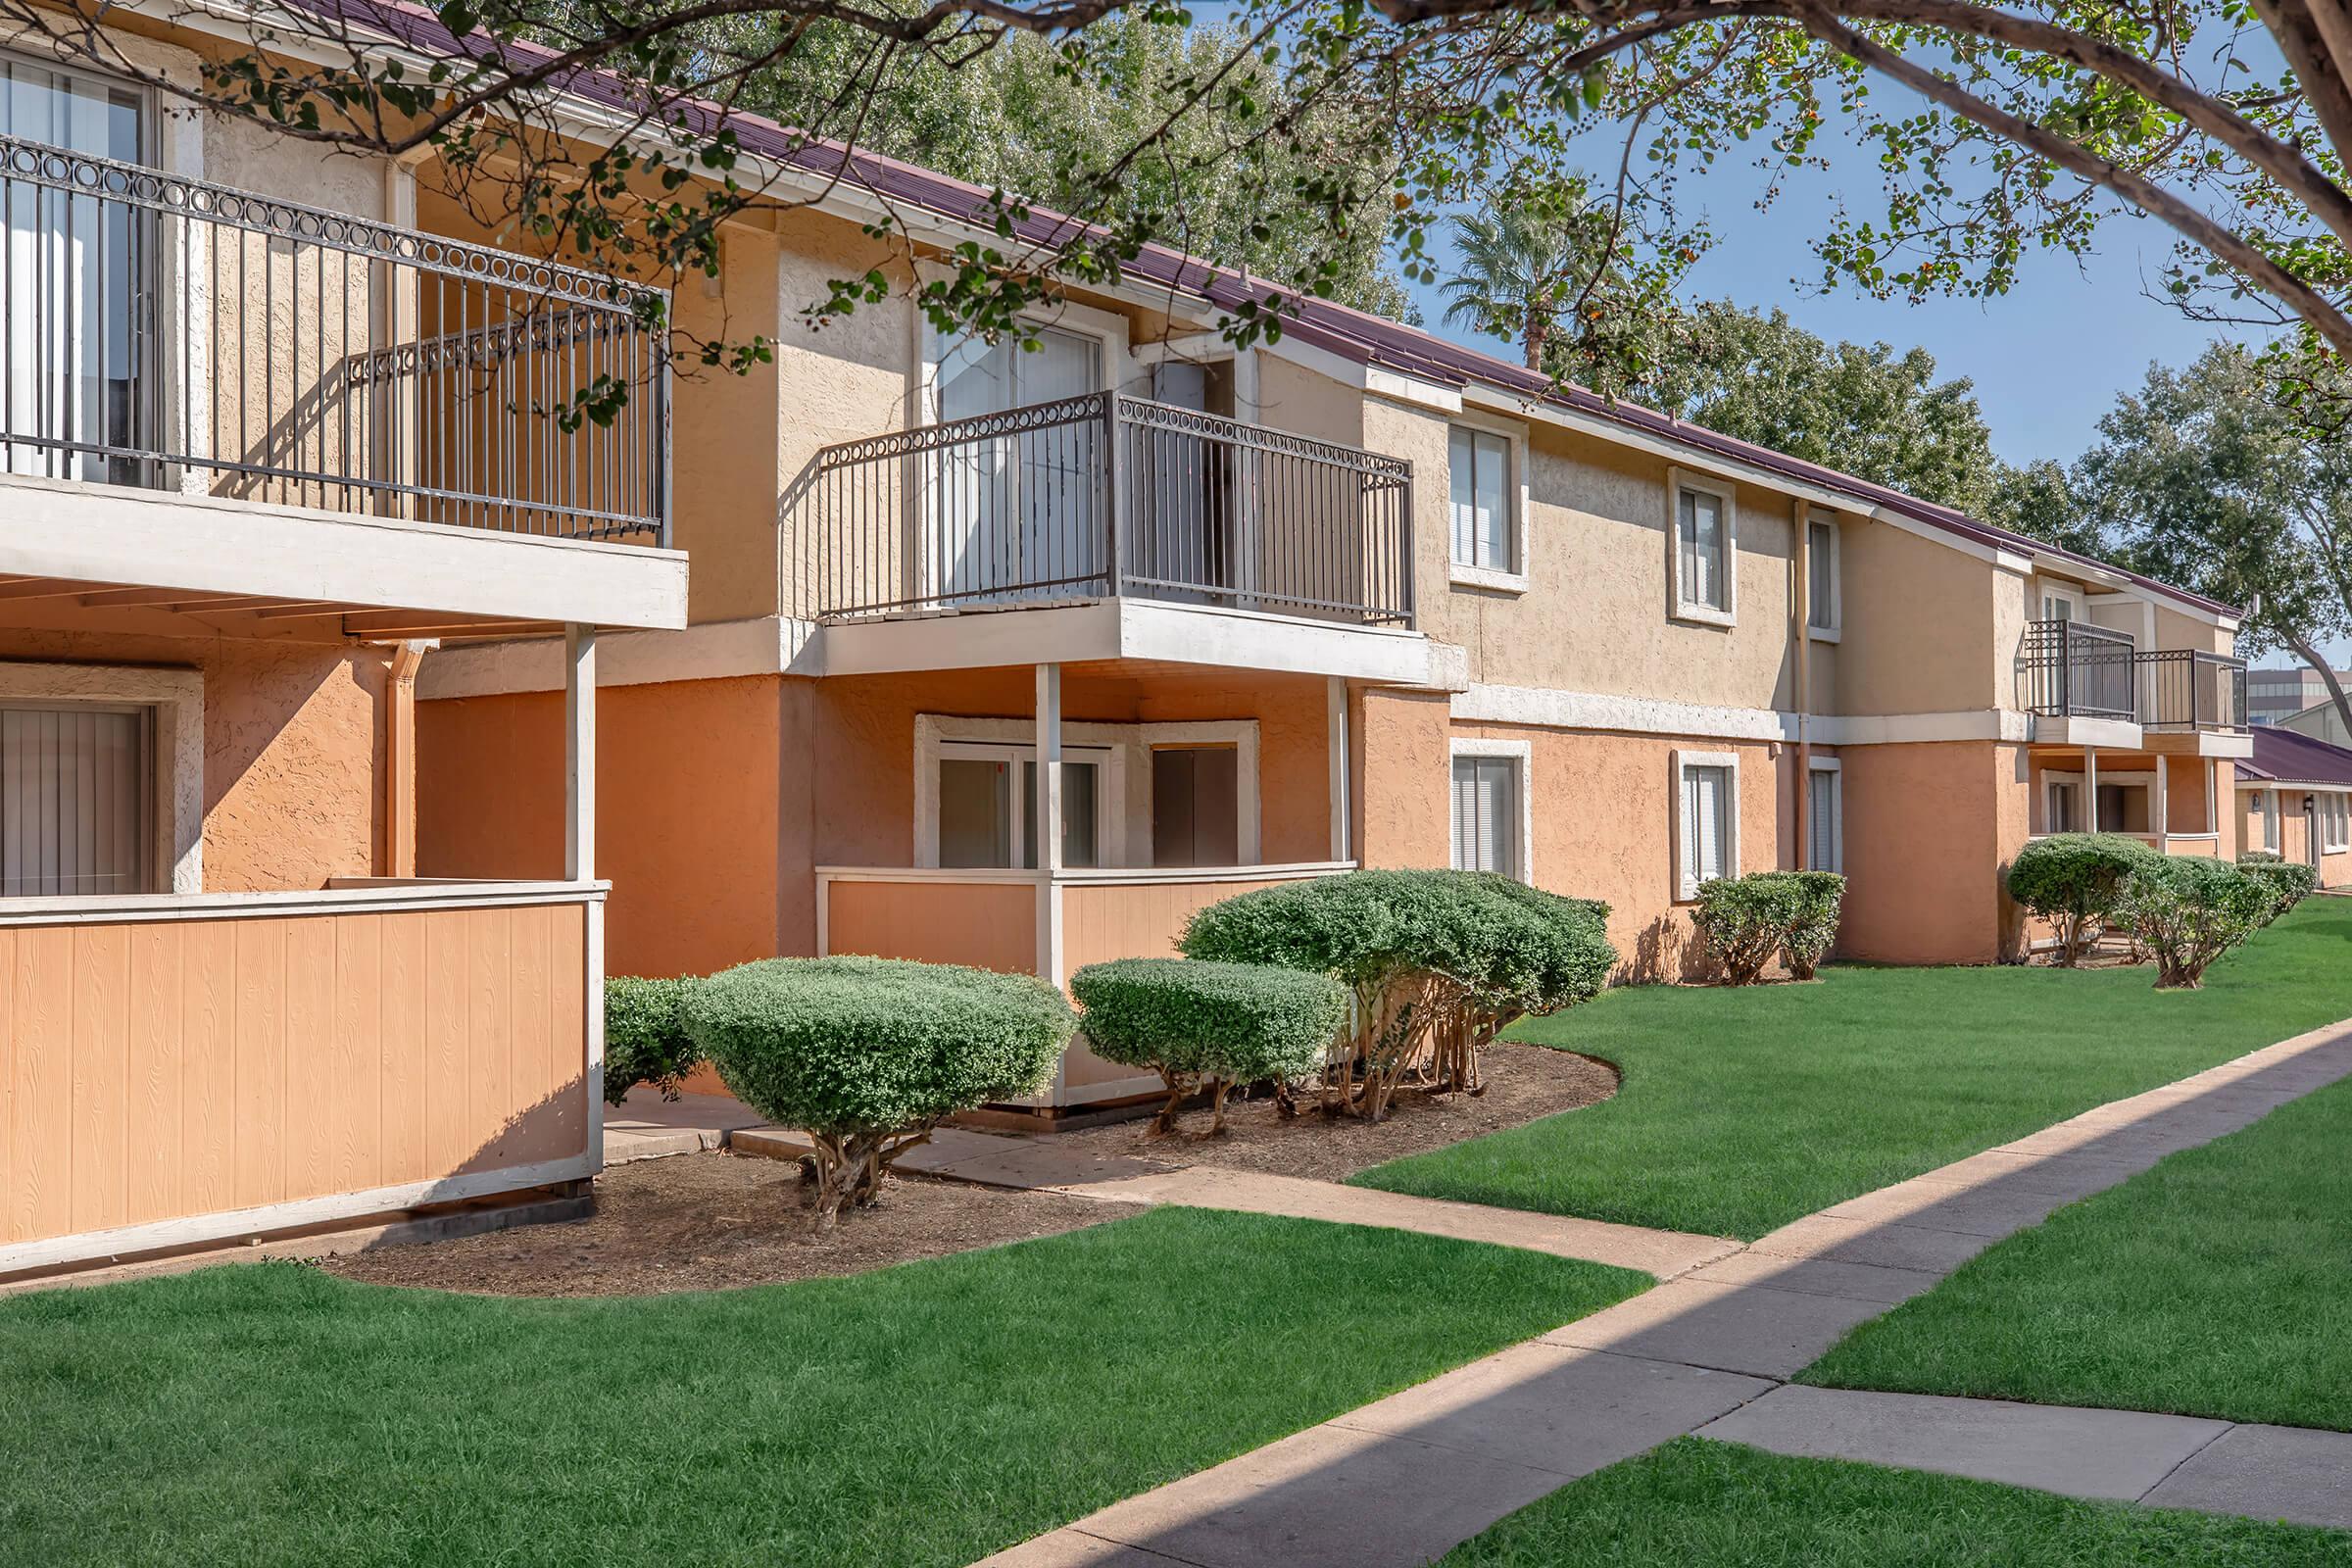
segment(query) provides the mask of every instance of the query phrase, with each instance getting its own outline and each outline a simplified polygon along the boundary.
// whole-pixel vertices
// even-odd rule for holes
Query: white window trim
[[[2263,842],[2257,847],[2273,854],[2280,853],[2283,840],[2279,792],[2275,786],[2259,793],[2257,814],[2262,828]]]
[[[1148,867],[1152,835],[1152,751],[1156,747],[1231,745],[1236,749],[1236,854],[1242,865],[1260,864],[1260,733],[1257,719],[1145,723],[1063,722],[1064,745],[1106,750],[1110,755],[1099,807],[1098,851],[1103,869]],[[1035,747],[1036,721],[1023,717],[966,717],[921,713],[914,718],[913,865],[928,870],[939,866],[938,816],[938,766],[944,743]]]
[[[2069,783],[2082,787],[2086,785],[2086,771],[2082,769],[2043,769],[2041,773],[2041,825],[2032,837],[2048,836],[2056,831],[2048,825],[2052,814],[2049,809],[2049,786],[2054,783]],[[2148,790],[2151,820],[2156,812],[2157,775],[2153,769],[2114,770],[2102,767],[2097,774],[2099,785],[2138,785]],[[2147,838],[2195,836],[2186,834],[2166,834],[2157,826],[2135,835],[2129,829],[2096,827],[2090,820],[2095,810],[2095,803],[2085,787],[2083,796],[2085,823],[2078,832],[2101,831]]]
[[[1800,533],[1799,548],[1805,552],[1808,592],[1804,608],[1807,634],[1813,641],[1831,643],[1841,642],[1842,599],[1842,528],[1836,514],[1822,509],[1806,509],[1803,513],[1803,526]],[[1826,523],[1830,530],[1830,621],[1826,624],[1813,623],[1811,616],[1811,529],[1815,523]]]
[[[1513,595],[1526,593],[1529,586],[1531,498],[1530,494],[1528,434],[1524,425],[1465,411],[1446,419],[1447,431],[1455,426],[1503,437],[1507,443],[1510,471],[1506,477],[1505,496],[1509,510],[1508,532],[1512,564],[1508,569],[1478,566],[1454,561],[1449,487],[1447,493],[1446,545],[1451,585]]]
[[[2066,600],[2072,609],[2071,620],[2085,623],[2088,615],[2086,591],[2080,585],[2070,581],[2036,576],[2032,581],[2032,601],[2030,620],[2045,620],[2051,618],[2046,612],[2045,600],[2054,597]]]
[[[1519,815],[1518,830],[1517,880],[1535,886],[1532,795],[1532,741],[1526,740],[1456,737],[1449,739],[1447,765],[1447,803],[1449,837],[1452,808],[1451,773],[1453,760],[1464,758],[1499,758],[1512,760],[1515,767]]]
[[[1842,814],[1843,803],[1840,760],[1836,759],[1812,758],[1808,761],[1809,774],[1824,773],[1839,776],[1840,782],[1832,800],[1830,842],[1830,871],[1843,875]],[[1810,830],[1810,775],[1807,781],[1807,796],[1802,805]],[[1680,816],[1678,800],[1677,821]]]
[[[2352,851],[2352,799],[2338,791],[2318,791],[2321,822],[2322,854],[2337,854]]]
[[[172,896],[201,894],[204,806],[204,708],[202,672],[198,670],[124,666],[0,662],[0,700],[145,706],[156,710],[155,762],[159,772],[153,829],[158,862]]]
[[[1737,753],[1689,751],[1677,748],[1673,753],[1672,794],[1671,801],[1675,853],[1676,903],[1690,903],[1696,900],[1698,883],[1695,875],[1694,849],[1685,836],[1682,798],[1690,769],[1698,767],[1727,768],[1731,793],[1727,804],[1724,854],[1724,875],[1726,879],[1740,876],[1740,760]]]
[[[1734,485],[1691,470],[1671,466],[1667,470],[1665,506],[1670,618],[1686,622],[1728,627],[1736,624],[1738,592],[1738,512]],[[1685,490],[1713,496],[1720,504],[1724,525],[1725,603],[1722,609],[1690,600],[1684,591],[1679,544],[1679,501]]]

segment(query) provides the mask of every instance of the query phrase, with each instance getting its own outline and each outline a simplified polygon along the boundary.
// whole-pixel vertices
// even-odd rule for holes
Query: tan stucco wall
[[[1369,867],[1444,867],[1450,862],[1450,710],[1445,694],[1367,689],[1357,699],[1351,731],[1352,768],[1356,782],[1355,858]]]
[[[2012,951],[2017,937],[2015,913],[2000,887],[2006,864],[2026,840],[2026,761],[2021,748],[1984,741],[1849,747],[1841,755],[1844,862],[1848,880],[1838,951],[1849,957],[1895,962],[1989,962]]]
[[[222,893],[319,888],[327,878],[378,874],[384,851],[383,739],[388,677],[385,653],[270,639],[187,638],[0,627],[0,660],[195,668],[205,677],[203,889]]]
[[[1977,711],[2015,705],[2011,673],[2022,623],[2021,579],[1984,561],[1882,521],[1848,521],[1841,527],[1842,621],[1835,694],[1839,713],[1864,714]],[[2003,612],[2013,598],[2017,614]]]

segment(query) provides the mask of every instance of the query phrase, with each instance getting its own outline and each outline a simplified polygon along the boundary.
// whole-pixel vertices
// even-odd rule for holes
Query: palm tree
[[[1451,220],[1460,261],[1452,277],[1441,285],[1447,322],[1465,321],[1479,330],[1520,342],[1528,369],[1541,372],[1561,313],[1570,308],[1586,277],[1587,236],[1582,233],[1583,202],[1573,199],[1565,221],[1518,201]]]

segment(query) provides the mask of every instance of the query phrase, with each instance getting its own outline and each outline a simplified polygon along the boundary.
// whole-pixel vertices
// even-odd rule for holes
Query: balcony
[[[20,139],[0,137],[0,477],[97,484],[365,517],[579,540],[667,547],[669,470],[665,295],[585,271]]]
[[[2241,735],[2247,729],[2247,668],[2244,660],[2198,650],[2139,651],[2129,633],[2077,620],[2041,620],[2029,623],[2016,662],[2019,707],[2040,719],[2109,721],[2158,733]]]
[[[837,624],[1119,599],[1221,608],[1356,628],[1412,629],[1411,465],[1400,460],[1108,391],[835,445],[818,454],[794,501],[808,546],[792,596],[803,618]]]

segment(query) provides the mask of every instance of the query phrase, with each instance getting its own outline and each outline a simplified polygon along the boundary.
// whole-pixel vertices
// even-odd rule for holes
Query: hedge
[[[2276,856],[2258,852],[2241,858],[2237,863],[2238,871],[2265,886],[2271,898],[2271,907],[2261,923],[2265,924],[2297,905],[2318,887],[2317,868],[2303,862],[2288,862]]]
[[[2167,858],[2142,841],[2122,834],[2057,834],[2029,843],[2012,861],[2005,881],[2009,895],[2031,913],[2049,921],[2056,930],[2061,963],[2072,965],[2115,908],[2133,873],[2162,863]]]
[[[2158,961],[2158,989],[2194,989],[2210,963],[2259,930],[2275,909],[2273,886],[2261,877],[2215,858],[2151,856],[2151,862],[2134,869],[2112,912]]]
[[[1060,991],[1041,979],[969,968],[867,957],[768,958],[729,969],[697,984],[688,993],[684,1009],[688,1033],[736,1096],[777,1125],[808,1131],[817,1150],[819,1227],[830,1228],[843,1206],[870,1203],[884,1169],[946,1116],[996,1100],[1035,1093],[1045,1083],[1077,1023]]]
[[[1700,885],[1693,920],[1733,986],[1753,983],[1776,956],[1783,957],[1793,978],[1810,979],[1836,940],[1844,877],[1827,871],[1759,871],[1736,878],[1710,880]]]
[[[701,1054],[685,1027],[683,1005],[694,980],[612,976],[605,981],[604,1095],[609,1103],[618,1105],[640,1081],[657,1087],[665,1101],[678,1099],[678,1081],[702,1061]]]
[[[1543,892],[1494,873],[1443,870],[1380,870],[1280,884],[1206,906],[1192,917],[1180,946],[1191,959],[1280,965],[1328,975],[1353,994],[1351,1027],[1334,1050],[1324,1103],[1379,1120],[1406,1069],[1425,1061],[1438,1088],[1477,1091],[1479,1049],[1518,1015],[1553,1011],[1596,995],[1618,958],[1605,937],[1605,906]]]
[[[1082,1026],[1093,1051],[1106,1059],[1158,1072],[1170,1093],[1154,1126],[1160,1132],[1172,1131],[1183,1100],[1207,1085],[1215,1098],[1211,1135],[1222,1131],[1225,1096],[1232,1086],[1269,1080],[1285,1085],[1314,1072],[1347,1015],[1348,994],[1329,977],[1276,966],[1173,958],[1127,958],[1084,966],[1071,977],[1070,991],[1084,1008]]]

